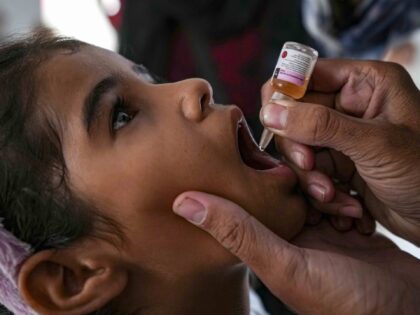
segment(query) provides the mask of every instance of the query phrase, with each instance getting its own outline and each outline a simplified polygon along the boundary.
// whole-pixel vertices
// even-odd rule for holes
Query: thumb
[[[343,153],[356,162],[358,155],[355,148],[359,151],[364,144],[372,143],[372,137],[376,137],[375,126],[373,123],[365,121],[361,119],[344,114],[323,105],[283,100],[280,102],[274,101],[265,106],[261,110],[261,120],[264,125],[276,134],[307,145],[327,147],[334,149]]]
[[[295,255],[294,246],[279,238],[248,213],[235,203],[220,197],[200,192],[187,192],[178,196],[174,202],[174,212],[211,234],[219,243],[240,259],[257,270],[261,270],[262,273],[267,272],[272,269],[272,264],[278,264],[277,258],[273,254],[282,247],[290,249],[287,253],[289,256]],[[286,258],[282,256],[282,261]]]
[[[174,212],[209,233],[224,247],[250,267],[272,292],[277,296],[292,304],[298,297],[286,298],[293,292],[303,291],[292,286],[306,283],[297,279],[306,274],[306,266],[305,251],[279,238],[239,206],[232,202],[216,196],[198,192],[186,192],[177,197],[173,205]],[[293,278],[297,281],[289,281]]]

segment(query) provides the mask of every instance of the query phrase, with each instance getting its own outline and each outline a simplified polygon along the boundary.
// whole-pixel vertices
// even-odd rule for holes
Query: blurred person
[[[259,1],[221,0],[187,1],[152,0],[140,1],[126,0],[123,6],[122,21],[120,31],[120,53],[131,60],[145,62],[154,73],[169,80],[179,80],[193,76],[203,77],[211,83],[214,89],[215,98],[221,102],[239,104],[245,115],[251,122],[253,129],[261,127],[258,121],[259,97],[260,88],[266,77],[270,75],[283,42],[292,38],[299,41],[304,41],[304,30],[300,22],[300,3],[294,1],[287,4],[274,0]]]
[[[420,88],[420,27],[411,34],[411,35],[397,43],[391,46],[387,51],[383,59],[385,61],[389,61],[398,63],[404,67],[408,71],[417,87]]]
[[[420,8],[418,1],[412,0],[303,0],[303,22],[307,31],[313,39],[322,56],[331,57],[347,57],[363,59],[382,59],[388,48],[406,37],[414,30],[420,26],[420,20],[419,16]]]

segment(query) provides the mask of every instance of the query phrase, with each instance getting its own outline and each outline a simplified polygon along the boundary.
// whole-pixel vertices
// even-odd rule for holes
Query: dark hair
[[[8,40],[0,45],[0,216],[3,220],[4,227],[22,241],[31,245],[34,252],[48,249],[63,248],[82,238],[91,237],[98,237],[110,240],[121,240],[122,232],[116,222],[101,214],[93,205],[73,191],[67,177],[65,161],[63,156],[60,136],[56,126],[43,114],[37,101],[36,71],[40,65],[55,53],[73,54],[86,44],[77,40],[56,36],[47,30],[41,30],[23,38]],[[7,314],[1,307],[0,314]]]

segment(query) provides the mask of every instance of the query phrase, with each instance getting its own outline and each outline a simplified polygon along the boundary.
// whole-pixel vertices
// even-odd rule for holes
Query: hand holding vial
[[[399,65],[381,62],[332,60],[320,60],[315,67],[309,90],[301,102],[286,100],[267,102],[273,91],[271,84],[266,83],[262,90],[263,107],[260,116],[264,126],[277,135],[276,144],[282,154],[299,168],[307,170],[320,169],[335,179],[340,187],[357,192],[372,215],[386,227],[398,235],[420,245],[420,194],[420,110],[420,93],[409,76]],[[332,186],[323,177],[318,186]],[[313,146],[327,149],[314,151]]]

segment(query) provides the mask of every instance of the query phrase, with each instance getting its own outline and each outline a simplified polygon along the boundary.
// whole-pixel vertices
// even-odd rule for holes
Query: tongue
[[[271,169],[277,166],[279,164],[267,154],[260,151],[258,152],[245,152],[241,153],[242,158],[245,164],[252,168],[253,168],[257,170],[264,170]]]

